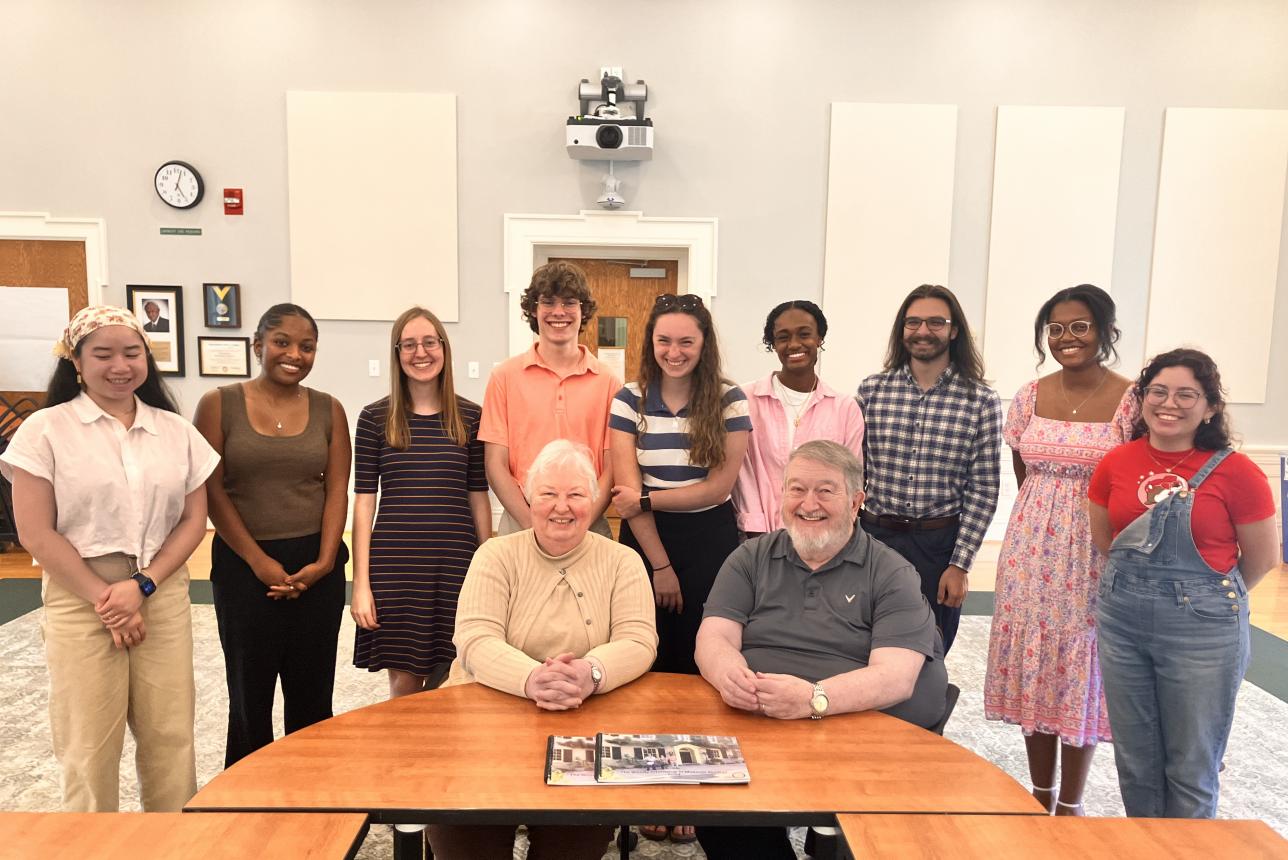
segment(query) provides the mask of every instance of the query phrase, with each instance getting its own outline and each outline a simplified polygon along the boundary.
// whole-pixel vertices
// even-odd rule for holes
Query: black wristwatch
[[[650,512],[653,510],[651,500],[649,493],[649,488],[646,486],[641,489],[639,505],[642,512]]]
[[[156,585],[154,581],[140,570],[136,570],[130,577],[137,582],[145,599],[150,596],[156,591]]]

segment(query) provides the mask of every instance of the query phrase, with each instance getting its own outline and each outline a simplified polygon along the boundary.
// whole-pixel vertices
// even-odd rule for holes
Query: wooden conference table
[[[1108,857],[1136,858],[1141,857],[1199,858],[1237,857],[1243,859],[1288,857],[1288,842],[1262,821],[1046,817],[1042,816],[874,815],[838,815],[838,824],[851,857],[874,858],[952,857],[956,860],[1026,860],[1043,857],[1102,859]]]
[[[217,776],[190,801],[186,811],[362,811],[377,823],[426,823],[631,824],[674,821],[696,824],[832,825],[837,812],[1038,813],[1043,810],[1027,791],[998,767],[944,738],[881,713],[844,714],[817,720],[782,721],[729,708],[700,677],[650,673],[632,683],[567,712],[544,712],[527,700],[475,684],[450,687],[371,705],[306,728],[259,750]],[[752,778],[743,786],[546,786],[543,776],[548,735],[592,735],[599,732],[737,735]]]
[[[290,814],[234,813],[196,816],[177,813],[12,813],[0,813],[0,855],[10,858],[88,857],[139,860],[201,857],[208,858],[286,857],[325,860],[354,857],[367,824],[365,814]]]

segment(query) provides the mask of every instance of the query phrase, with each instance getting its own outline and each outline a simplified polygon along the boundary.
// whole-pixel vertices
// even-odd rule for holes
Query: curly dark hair
[[[1225,393],[1217,366],[1212,358],[1199,350],[1188,348],[1179,348],[1158,355],[1150,360],[1140,374],[1134,386],[1136,394],[1143,405],[1145,396],[1145,389],[1161,371],[1169,367],[1181,366],[1190,369],[1203,390],[1208,406],[1216,411],[1213,416],[1199,425],[1195,433],[1194,447],[1206,450],[1216,450],[1229,446],[1233,437],[1226,411]],[[1146,435],[1148,431],[1142,413],[1133,426],[1132,439]]]
[[[762,339],[767,351],[772,351],[774,342],[774,325],[780,315],[789,310],[796,309],[801,310],[812,316],[815,321],[819,341],[825,338],[828,328],[827,320],[821,308],[813,302],[808,300],[791,300],[779,304],[772,309],[766,318],[764,326]]]
[[[1098,335],[1098,355],[1101,363],[1116,363],[1118,357],[1115,345],[1122,333],[1116,324],[1116,307],[1112,298],[1103,289],[1091,284],[1081,284],[1076,286],[1060,290],[1045,302],[1039,310],[1034,323],[1034,347],[1039,357],[1038,367],[1045,361],[1046,355],[1043,345],[1046,339],[1045,328],[1056,305],[1065,302],[1075,301],[1083,303],[1091,313],[1093,323]]]
[[[530,283],[521,297],[521,307],[524,320],[536,334],[539,330],[536,311],[541,298],[577,298],[581,304],[581,321],[579,330],[583,330],[596,313],[597,305],[590,292],[585,273],[580,267],[565,261],[552,261],[536,269],[533,273]]]

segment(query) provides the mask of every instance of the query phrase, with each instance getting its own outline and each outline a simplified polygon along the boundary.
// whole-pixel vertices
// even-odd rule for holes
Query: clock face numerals
[[[154,179],[156,192],[162,201],[174,208],[187,209],[194,207],[200,202],[204,193],[204,185],[198,172],[190,165],[176,160],[163,164],[157,171]]]

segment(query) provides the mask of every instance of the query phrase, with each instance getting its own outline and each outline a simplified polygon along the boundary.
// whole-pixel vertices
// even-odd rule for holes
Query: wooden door
[[[598,356],[601,349],[625,349],[625,367],[624,382],[636,379],[644,329],[657,296],[664,293],[676,294],[678,286],[678,262],[673,260],[660,261],[575,259],[559,258],[576,265],[585,271],[592,294],[598,305],[596,316],[582,332],[580,341]],[[631,268],[663,269],[666,275],[660,278],[637,278],[630,275]],[[623,327],[625,331],[624,344],[618,342]]]
[[[88,305],[85,245],[79,241],[47,240],[0,240],[0,285],[11,287],[36,288],[65,288],[68,292],[68,318]],[[38,391],[0,391],[1,395],[13,403],[24,397],[30,397],[38,402],[43,402],[44,390]],[[54,347],[51,342],[46,348]]]
[[[597,306],[596,316],[581,333],[580,341],[602,360],[608,357],[600,350],[625,349],[625,367],[624,382],[633,381],[638,377],[639,358],[643,340],[643,332],[657,296],[661,294],[676,294],[678,289],[678,262],[673,260],[658,261],[552,258],[572,263],[583,269]],[[630,276],[631,268],[665,269],[665,278],[634,278]],[[620,519],[610,504],[605,514],[615,538],[620,532]]]

